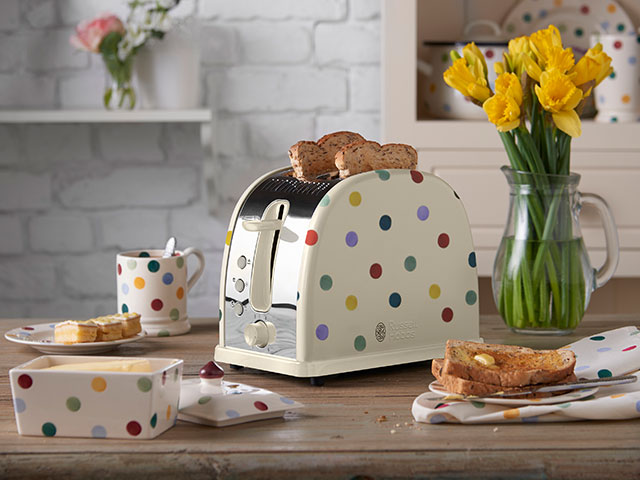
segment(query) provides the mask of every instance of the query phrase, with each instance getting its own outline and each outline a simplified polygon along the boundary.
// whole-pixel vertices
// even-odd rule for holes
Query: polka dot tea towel
[[[583,398],[584,392],[576,391],[563,395],[563,403],[545,404],[546,399],[530,400],[528,404],[514,399],[507,402],[512,404],[499,404],[488,401],[445,401],[442,396],[431,392],[423,393],[413,401],[412,413],[416,421],[427,423],[466,423],[470,424],[515,422],[528,423],[586,420],[611,420],[640,418],[640,330],[632,325],[587,337],[561,348],[571,349],[576,355],[575,375],[579,378],[604,378],[618,375],[631,374],[639,377],[638,381],[629,384],[598,387],[596,392]]]

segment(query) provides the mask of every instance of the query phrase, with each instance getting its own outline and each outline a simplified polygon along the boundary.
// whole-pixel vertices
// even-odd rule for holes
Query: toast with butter
[[[503,393],[511,395],[527,391],[531,386],[521,387],[508,387],[469,380],[442,373],[444,363],[444,359],[432,359],[432,372],[434,376],[447,392],[455,393],[465,395],[474,395],[480,397],[499,393]],[[547,398],[561,392],[539,392],[510,397],[511,398]],[[556,383],[557,384],[572,382],[577,380],[575,374],[571,373],[567,377]]]
[[[565,349],[555,350],[534,350],[526,347],[506,345],[498,345],[456,340],[448,340],[446,344],[444,363],[441,370],[442,374],[466,380],[505,387],[520,387],[530,385],[555,383],[563,380],[573,373],[576,361],[574,352]]]

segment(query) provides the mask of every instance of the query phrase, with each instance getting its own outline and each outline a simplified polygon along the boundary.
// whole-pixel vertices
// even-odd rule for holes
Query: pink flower
[[[81,21],[76,28],[76,34],[70,37],[70,43],[77,48],[95,53],[99,53],[99,46],[105,36],[111,32],[125,33],[124,25],[118,17],[112,14],[104,13],[90,21]]]

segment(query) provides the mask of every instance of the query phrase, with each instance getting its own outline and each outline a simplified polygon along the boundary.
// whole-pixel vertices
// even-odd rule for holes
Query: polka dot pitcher
[[[162,258],[163,250],[143,250],[124,252],[117,255],[116,269],[118,309],[119,313],[134,312],[141,314],[142,329],[150,336],[171,336],[187,333],[191,329],[187,314],[187,294],[203,273],[205,262],[202,252],[194,248],[188,248],[183,251],[177,251],[172,257]],[[197,269],[188,279],[187,274],[187,260],[190,255],[194,255],[198,261]]]

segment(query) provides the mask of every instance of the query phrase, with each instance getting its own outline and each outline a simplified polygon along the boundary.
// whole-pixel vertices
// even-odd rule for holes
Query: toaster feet
[[[310,382],[311,386],[314,386],[319,387],[324,385],[325,381],[324,382],[324,377],[310,377]]]
[[[244,368],[245,367],[241,365],[231,364],[230,363],[230,368],[233,370],[240,370]]]

